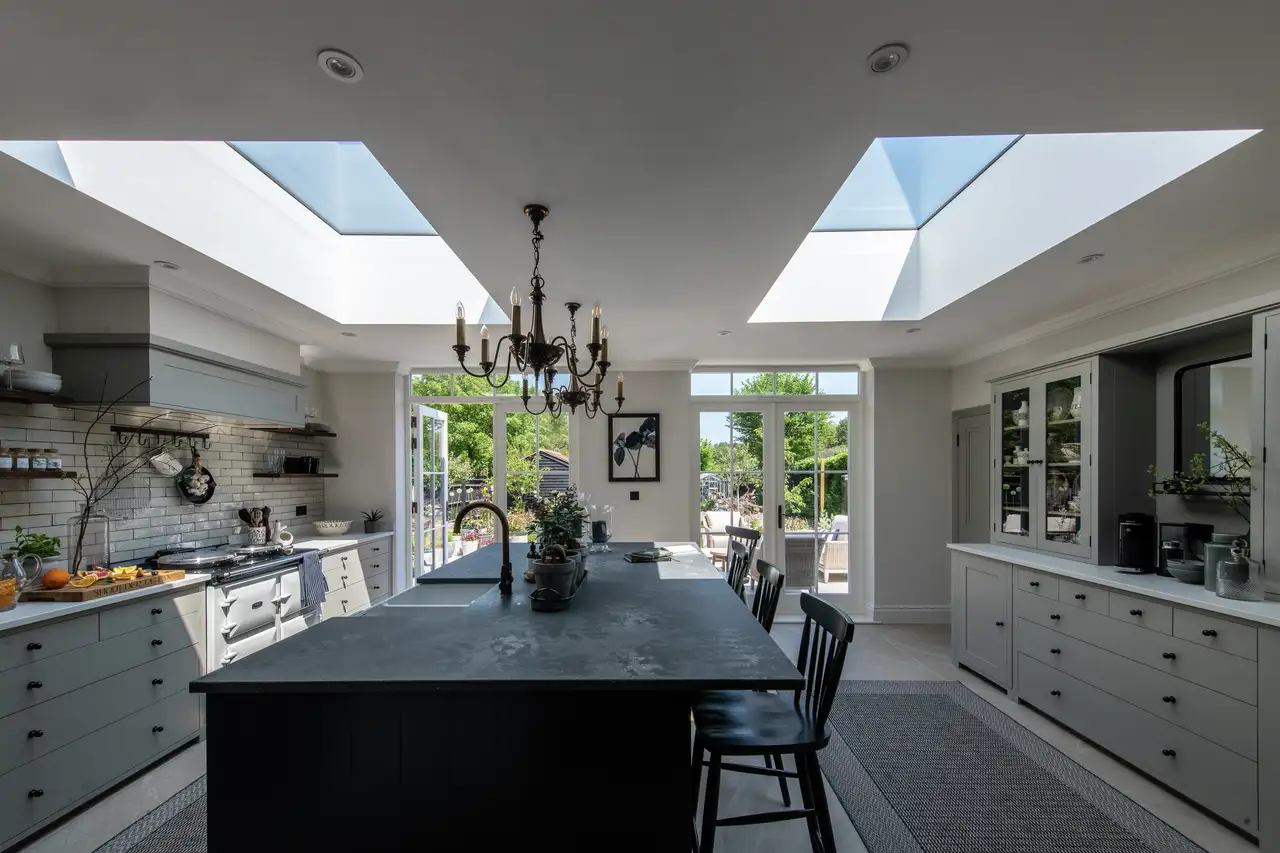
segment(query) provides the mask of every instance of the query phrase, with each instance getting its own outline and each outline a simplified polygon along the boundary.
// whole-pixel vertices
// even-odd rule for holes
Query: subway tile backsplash
[[[145,558],[164,547],[242,543],[246,536],[237,511],[244,506],[270,506],[273,521],[279,520],[299,534],[310,534],[309,523],[324,518],[324,488],[322,479],[254,479],[251,473],[264,470],[267,450],[276,448],[288,455],[325,456],[322,440],[275,435],[243,427],[200,420],[167,420],[153,427],[211,432],[210,449],[199,448],[202,461],[218,482],[213,498],[204,505],[194,506],[180,496],[171,478],[159,474],[149,465],[109,498],[113,562]],[[96,477],[116,436],[109,428],[112,424],[137,425],[145,418],[126,414],[108,416],[93,430],[86,464],[83,442],[96,411],[0,403],[0,453],[16,447],[58,448],[64,469],[84,475],[87,467]],[[0,551],[12,545],[15,526],[66,539],[66,521],[78,511],[81,499],[72,481],[0,479]],[[190,463],[189,450],[184,447],[168,451],[185,466]],[[295,516],[295,508],[305,504],[307,515]]]

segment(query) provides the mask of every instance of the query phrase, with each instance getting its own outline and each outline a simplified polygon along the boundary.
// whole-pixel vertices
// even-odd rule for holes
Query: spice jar
[[[11,451],[0,448],[0,470],[12,470],[13,466],[13,459]]]
[[[43,451],[39,448],[29,448],[28,452],[30,460],[30,466],[32,470],[47,470],[47,458],[43,455]]]
[[[16,448],[12,449],[13,470],[30,470],[30,458],[27,450]]]
[[[47,448],[44,452],[48,470],[62,470],[62,461],[57,448]]]

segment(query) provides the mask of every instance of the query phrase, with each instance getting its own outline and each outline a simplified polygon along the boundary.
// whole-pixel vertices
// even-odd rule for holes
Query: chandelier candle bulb
[[[516,337],[521,337],[521,300],[516,288],[512,287],[510,299],[512,310],[512,315],[511,336]]]
[[[598,303],[593,307],[592,314],[592,337],[591,339],[593,344],[599,345],[601,341],[601,309]]]
[[[618,375],[617,386],[617,398],[620,400],[624,398],[623,389],[624,381],[624,377],[621,373]]]
[[[608,327],[604,325],[601,329],[601,340],[602,348],[600,358],[600,362],[607,363],[609,362],[608,331]]]
[[[490,362],[489,355],[489,331],[486,324],[481,326],[481,351],[480,360],[482,364],[486,364]]]
[[[526,377],[522,377],[522,397],[527,401],[529,397],[529,388],[527,375]]]
[[[458,302],[456,308],[456,332],[457,346],[466,346],[465,315],[465,310],[462,303]]]

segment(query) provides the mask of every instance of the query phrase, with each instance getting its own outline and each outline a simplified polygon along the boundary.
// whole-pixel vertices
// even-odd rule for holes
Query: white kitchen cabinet
[[[952,555],[952,659],[958,665],[963,665],[1007,689],[1011,683],[1012,625],[1012,567],[1008,564],[957,552]]]

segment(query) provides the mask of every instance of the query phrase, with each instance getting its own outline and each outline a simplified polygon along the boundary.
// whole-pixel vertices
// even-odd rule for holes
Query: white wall
[[[397,383],[403,379],[392,372],[376,373],[320,374],[320,408],[325,414],[325,421],[338,436],[328,440],[327,470],[339,474],[338,478],[326,481],[326,508],[331,519],[360,521],[363,512],[378,508],[391,518],[401,498],[395,487],[397,445],[403,441],[403,435],[396,430]]]
[[[52,371],[51,350],[43,343],[43,333],[57,330],[55,298],[52,289],[0,271],[0,348],[12,343],[19,343],[23,348],[27,369]]]
[[[951,535],[951,470],[950,373],[944,370],[873,369],[869,408],[873,437],[869,510],[872,534],[874,618],[886,622],[945,622],[949,620],[950,586],[949,554],[945,546]]]
[[[626,372],[624,413],[658,413],[660,417],[661,481],[653,483],[608,482],[610,447],[607,416],[601,414],[591,421],[578,414],[576,450],[578,455],[579,489],[590,494],[592,503],[614,505],[614,540],[688,541],[695,539],[697,526],[692,500],[697,463],[693,453],[697,422],[690,404],[690,379],[687,371]],[[640,501],[629,501],[630,491],[639,491]]]

